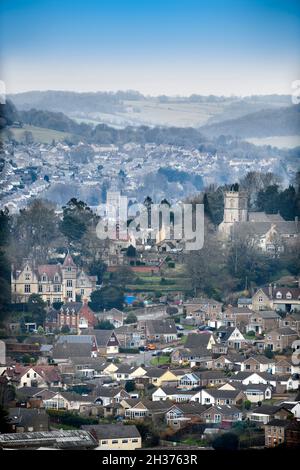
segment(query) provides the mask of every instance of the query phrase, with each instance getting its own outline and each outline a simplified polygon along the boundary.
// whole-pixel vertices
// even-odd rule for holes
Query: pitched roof
[[[21,426],[25,428],[29,426],[44,426],[49,427],[49,417],[45,410],[38,408],[39,409],[29,408],[9,408],[9,422],[16,425]]]
[[[106,347],[111,337],[114,336],[116,337],[116,341],[118,342],[117,338],[114,333],[113,330],[103,330],[98,329],[94,330],[94,331],[98,347]]]
[[[63,267],[75,267],[76,269],[76,265],[73,260],[71,255],[68,252],[65,258],[63,263]]]
[[[192,349],[196,349],[202,347],[207,347],[212,334],[205,333],[199,334],[201,333],[190,333],[187,335],[187,339],[185,343],[185,348]]]
[[[99,440],[106,439],[133,438],[140,438],[141,436],[136,426],[134,425],[112,424],[99,424],[97,425],[85,425],[81,426],[81,430],[82,429],[89,432]]]
[[[150,335],[155,334],[159,335],[160,333],[161,335],[168,334],[176,334],[177,336],[177,330],[176,325],[174,319],[164,318],[160,319],[154,320],[147,320],[146,323],[146,329],[148,334]]]
[[[82,357],[86,358],[91,357],[91,352],[92,354],[93,347],[91,343],[69,343],[58,343],[53,347],[52,356],[55,359],[67,359],[75,357]]]

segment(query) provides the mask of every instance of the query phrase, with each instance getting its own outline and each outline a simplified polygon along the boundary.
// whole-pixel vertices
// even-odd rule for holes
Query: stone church
[[[274,253],[283,251],[286,244],[295,243],[299,238],[299,230],[298,221],[287,221],[282,218],[280,214],[267,214],[264,212],[252,212],[248,210],[248,198],[247,193],[235,188],[224,193],[224,213],[223,220],[218,228],[221,236],[224,240],[233,241],[235,237],[239,236],[246,237],[250,237],[256,244],[258,248],[264,252]]]
[[[12,302],[27,302],[31,294],[39,294],[46,303],[50,305],[56,302],[74,302],[77,300],[85,301],[90,299],[90,295],[96,288],[96,276],[90,276],[81,269],[77,267],[69,253],[65,257],[63,264],[55,264],[35,265],[34,261],[30,260],[24,260],[21,269],[17,270],[13,265],[11,276],[11,282]]]

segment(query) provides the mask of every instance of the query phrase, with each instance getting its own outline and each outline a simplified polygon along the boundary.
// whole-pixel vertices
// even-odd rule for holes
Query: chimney
[[[270,283],[268,287],[268,293],[271,300],[272,297],[272,284]]]

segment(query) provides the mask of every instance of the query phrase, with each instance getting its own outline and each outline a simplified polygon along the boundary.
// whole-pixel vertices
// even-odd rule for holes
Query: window
[[[81,289],[80,292],[81,295],[84,295],[84,289]]]
[[[138,443],[138,439],[134,438],[133,440],[132,438],[132,443]]]
[[[112,444],[118,444],[118,440],[112,440]]]
[[[72,291],[67,291],[67,297],[71,298],[73,294],[72,295]]]
[[[67,287],[72,287],[72,280],[69,280],[68,278],[67,283]]]
[[[25,280],[30,280],[30,275],[31,274],[27,273],[25,275]]]
[[[54,292],[60,292],[61,288],[62,287],[58,284],[57,284],[55,285],[54,286]]]
[[[276,294],[276,298],[278,299],[282,299],[282,293],[281,292],[277,292]]]
[[[47,279],[46,275],[43,275],[42,277],[42,281],[45,282]]]
[[[26,293],[30,293],[31,292],[31,288],[30,284],[25,284],[24,288],[24,292]]]
[[[123,444],[128,443],[128,439],[122,439],[122,443],[125,443]]]
[[[107,440],[103,440],[102,439],[101,444],[104,445],[108,444],[108,441]]]
[[[38,287],[38,292],[41,293],[43,292],[43,286],[40,284]]]
[[[287,292],[286,297],[286,299],[292,299],[292,294],[289,292]]]

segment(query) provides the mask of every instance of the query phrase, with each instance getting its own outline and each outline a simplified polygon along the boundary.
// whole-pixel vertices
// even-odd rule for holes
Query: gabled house
[[[174,319],[168,318],[160,318],[162,319],[139,321],[138,323],[138,327],[144,334],[148,342],[156,342],[167,343],[175,341],[177,338],[177,330],[176,325]]]
[[[262,355],[255,355],[243,360],[242,364],[241,365],[241,371],[250,372],[268,372],[272,373],[273,370],[275,366],[275,360],[273,359],[269,359],[266,357]]]
[[[222,355],[214,359],[212,365],[212,369],[215,370],[241,370],[241,365],[245,357],[238,354],[229,354],[227,355]]]
[[[181,364],[188,365],[191,367],[200,367],[208,369],[212,367],[212,355],[211,351],[204,347],[199,347],[197,348],[179,348],[175,350],[171,353],[171,362],[175,364]]]
[[[54,392],[52,396],[47,397],[43,398],[43,405],[45,409],[50,409],[74,411],[80,411],[81,406],[90,405],[94,403],[94,397],[90,396],[83,396],[79,394],[72,392],[62,391],[56,393]]]
[[[118,327],[114,330],[121,347],[126,348],[138,348],[145,345],[146,342],[144,333],[143,333],[138,329],[136,324],[125,324],[125,325]]]
[[[120,387],[116,388],[110,387],[97,387],[93,393],[94,397],[95,395],[94,403],[100,405],[105,406],[117,403],[120,403],[123,399],[127,399],[131,398],[130,394]]]
[[[247,332],[253,331],[256,335],[260,335],[264,332],[268,332],[275,328],[278,328],[279,324],[280,316],[276,312],[272,311],[254,311],[250,317],[248,325],[246,327]]]
[[[180,429],[186,426],[191,424],[195,424],[199,423],[203,421],[202,414],[205,410],[207,408],[197,403],[184,403],[180,404],[173,405],[170,409],[168,409],[165,415],[165,420],[168,426],[174,429]]]
[[[280,328],[287,327],[293,329],[291,330],[295,330],[300,336],[300,312],[294,312],[294,313],[287,314],[285,318],[281,318],[279,322],[279,326]]]
[[[146,376],[149,377],[149,382],[157,387],[163,386],[170,385],[176,386],[178,382],[185,373],[185,371],[183,370],[174,369],[172,370],[168,369],[156,368],[148,368]]]
[[[169,400],[173,402],[179,403],[180,402],[189,402],[195,393],[195,390],[190,390],[180,389],[176,387],[159,387],[153,392],[152,397],[152,401],[160,401]]]
[[[240,384],[236,382],[227,383],[220,387],[220,390],[241,390],[245,395],[247,400],[248,400],[252,403],[256,403],[271,399],[272,397],[273,388],[271,385],[261,384],[251,384],[246,385]]]
[[[238,408],[233,405],[214,405],[202,412],[201,417],[205,423],[211,423],[218,424],[222,426],[226,426],[231,425],[235,422],[242,420],[242,412]]]
[[[284,349],[291,348],[293,344],[299,337],[296,331],[288,327],[280,328],[268,332],[265,337],[265,347],[270,349],[273,351],[283,351]]]
[[[269,286],[258,289],[255,293],[252,298],[252,304],[254,310],[273,310],[285,312],[295,312],[300,310],[300,287],[289,288],[291,287],[279,287],[270,284]]]
[[[215,340],[212,334],[207,332],[203,332],[201,333],[190,333],[187,335],[187,339],[185,343],[185,348],[188,349],[192,350],[203,349],[211,350],[213,345],[215,344]]]
[[[191,372],[183,375],[178,382],[178,388],[186,390],[191,390],[196,388],[200,386],[200,377],[195,373]]]
[[[98,329],[93,331],[96,338],[98,353],[101,355],[105,355],[118,354],[119,350],[120,344],[114,331],[115,330],[102,330]]]
[[[129,400],[125,400],[121,401],[120,405],[124,408],[124,415],[125,419],[134,420],[143,420],[149,418],[153,420],[157,417],[164,415],[167,410],[171,407],[172,403],[167,400],[159,401],[153,401],[145,399],[133,399]]]
[[[252,314],[252,310],[247,307],[249,306],[241,307],[236,307],[230,306],[221,314],[222,322],[223,326],[228,327],[239,327],[241,331],[244,331],[245,327],[249,322],[249,318]]]
[[[111,309],[101,314],[101,318],[104,320],[110,321],[114,326],[116,328],[122,327],[124,325],[124,321],[126,318],[126,314],[122,311],[118,309],[114,308]]]
[[[246,400],[246,395],[240,390],[228,390],[220,388],[221,389],[202,389],[200,393],[200,403],[203,405],[236,405],[241,403]]]
[[[242,349],[247,343],[247,341],[243,335],[237,327],[220,327],[216,332],[217,341],[226,345],[228,348],[238,350]]]
[[[147,369],[140,366],[136,366],[129,364],[123,363],[119,365],[117,365],[117,369],[114,374],[114,376],[115,380],[119,381],[123,381],[130,380],[145,376],[147,373]]]
[[[24,387],[39,387],[43,388],[54,387],[62,387],[62,379],[57,367],[45,365],[45,366],[18,366],[8,367],[5,372],[5,375],[10,382],[14,384],[17,388]]]

